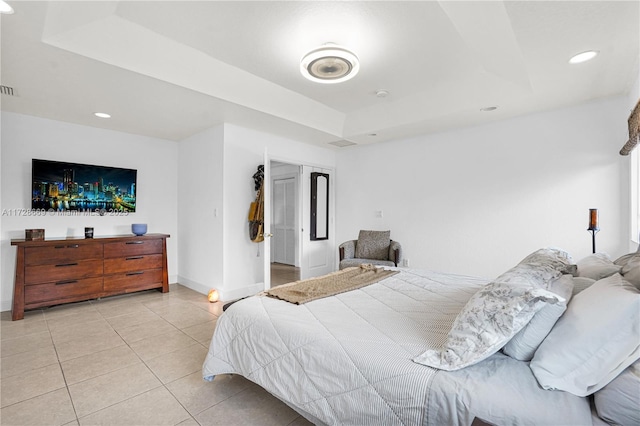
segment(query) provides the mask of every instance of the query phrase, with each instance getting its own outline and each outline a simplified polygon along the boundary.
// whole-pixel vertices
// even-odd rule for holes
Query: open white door
[[[327,274],[335,270],[335,254],[333,249],[335,239],[334,210],[334,193],[333,170],[308,166],[304,165],[302,169],[301,187],[302,186],[300,205],[302,206],[302,222],[301,226],[302,232],[302,252],[300,266],[300,277],[303,279]],[[328,226],[326,230],[326,239],[316,240],[311,240],[311,175],[314,171],[329,175],[328,182]]]

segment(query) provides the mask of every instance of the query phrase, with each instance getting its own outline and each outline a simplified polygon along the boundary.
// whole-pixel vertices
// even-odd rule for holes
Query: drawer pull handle
[[[136,272],[126,273],[126,276],[129,276],[140,275],[144,274],[144,271],[140,271]]]
[[[143,256],[134,256],[132,257],[127,257],[126,260],[133,260],[142,259],[145,257]]]
[[[76,283],[79,282],[76,280],[69,280],[65,281],[60,281],[55,283],[55,285],[60,285]]]
[[[124,243],[128,245],[131,244],[144,244],[144,241],[131,241],[129,242]]]
[[[59,264],[55,265],[55,267],[65,267],[72,266],[76,266],[79,264],[77,262],[73,263]]]
[[[68,245],[67,248],[79,248],[79,245],[77,244],[73,244],[75,245]]]
[[[60,246],[54,246],[55,249],[62,249],[66,247],[67,246],[62,245]]]

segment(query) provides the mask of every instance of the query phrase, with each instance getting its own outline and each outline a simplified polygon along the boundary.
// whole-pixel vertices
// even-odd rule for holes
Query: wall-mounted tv
[[[137,170],[103,166],[32,159],[32,209],[43,209],[49,211],[68,211],[125,212],[136,212],[136,192]]]

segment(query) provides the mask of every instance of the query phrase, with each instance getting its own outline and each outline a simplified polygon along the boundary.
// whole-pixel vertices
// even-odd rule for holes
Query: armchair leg
[[[397,267],[400,260],[399,257],[399,250],[397,249],[395,250],[394,251],[394,262],[396,267]]]

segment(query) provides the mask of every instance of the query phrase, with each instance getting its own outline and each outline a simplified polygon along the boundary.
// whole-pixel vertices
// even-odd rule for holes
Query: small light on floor
[[[209,302],[213,303],[218,301],[219,299],[219,295],[217,290],[215,289],[211,289],[208,294],[208,298]]]

